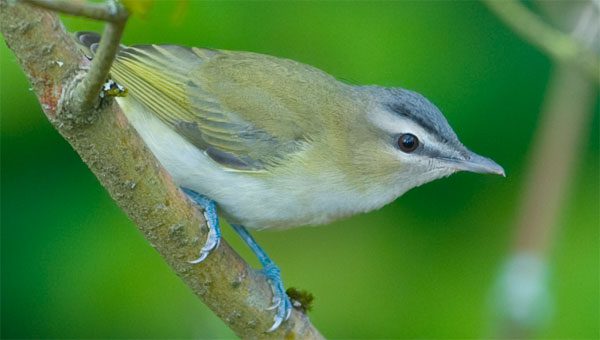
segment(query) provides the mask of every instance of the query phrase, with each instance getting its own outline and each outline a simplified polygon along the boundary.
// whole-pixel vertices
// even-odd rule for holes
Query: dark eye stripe
[[[421,117],[416,115],[410,110],[403,105],[397,103],[388,104],[389,109],[393,112],[412,121],[421,127],[430,134],[434,136],[438,135],[436,128],[432,124]]]

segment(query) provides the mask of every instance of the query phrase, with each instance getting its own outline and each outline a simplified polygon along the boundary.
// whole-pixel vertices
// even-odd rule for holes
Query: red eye
[[[398,145],[401,150],[406,153],[410,153],[414,151],[419,145],[419,141],[417,137],[412,134],[408,133],[400,136],[398,140]]]

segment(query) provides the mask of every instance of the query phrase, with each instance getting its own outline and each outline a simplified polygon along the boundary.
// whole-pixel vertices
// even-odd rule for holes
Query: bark
[[[145,146],[116,104],[108,103],[95,110],[92,115],[81,115],[70,108],[75,107],[68,99],[76,84],[83,79],[89,64],[55,13],[28,5],[0,0],[0,15],[1,31],[6,43],[16,56],[40,102],[46,116],[57,130],[72,146],[121,208],[137,226],[154,248],[158,251],[173,270],[213,312],[217,315],[239,336],[245,338],[271,337],[302,338],[321,338],[320,333],[301,312],[294,310],[290,319],[274,333],[264,333],[272,326],[274,311],[267,311],[272,299],[272,292],[264,276],[253,269],[224,242],[201,264],[195,265],[186,262],[196,258],[208,232],[203,216],[174,184],[169,176]]]

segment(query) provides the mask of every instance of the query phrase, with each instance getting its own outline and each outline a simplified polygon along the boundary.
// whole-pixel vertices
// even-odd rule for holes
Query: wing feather
[[[113,65],[111,73],[115,80],[129,89],[129,95],[147,107],[150,111],[225,168],[246,171],[261,171],[271,166],[277,166],[282,160],[303,149],[312,136],[306,132],[316,133],[323,125],[314,114],[324,100],[318,96],[322,93],[327,96],[340,90],[339,82],[319,70],[288,60],[251,53],[222,51],[167,45],[144,45],[122,48]]]

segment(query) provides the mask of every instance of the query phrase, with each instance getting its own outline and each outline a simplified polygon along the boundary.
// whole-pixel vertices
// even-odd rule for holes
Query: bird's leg
[[[181,188],[184,193],[194,202],[203,208],[204,212],[203,212],[209,231],[206,242],[200,251],[200,254],[198,258],[188,262],[195,264],[202,262],[213,250],[217,248],[220,243],[221,234],[215,202],[207,197],[187,188]]]
[[[244,241],[251,249],[257,257],[262,266],[263,266],[262,271],[266,276],[270,283],[273,291],[273,305],[267,309],[276,309],[277,311],[274,319],[274,323],[270,329],[266,332],[271,332],[277,329],[283,321],[287,320],[291,316],[292,304],[285,290],[281,277],[279,267],[273,262],[262,248],[258,244],[249,233],[246,228],[241,225],[232,224],[233,228]]]

